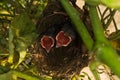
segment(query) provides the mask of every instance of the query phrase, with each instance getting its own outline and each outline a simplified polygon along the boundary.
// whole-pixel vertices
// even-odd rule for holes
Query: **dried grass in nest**
[[[81,70],[82,69],[86,66],[87,66],[89,61],[89,57],[87,49],[82,45],[82,47],[81,48],[71,47],[73,46],[66,48],[68,47],[64,47],[56,49],[57,48],[53,49],[53,52],[49,54],[46,54],[44,49],[40,46],[39,42],[36,42],[35,46],[34,57],[34,61],[37,67],[38,71],[40,74],[41,75],[45,75],[58,78],[67,78],[74,74],[79,74]]]
[[[34,45],[34,60],[36,66],[37,66],[39,74],[41,75],[45,75],[60,78],[65,78],[69,77],[73,74],[79,74],[81,70],[82,69],[86,66],[87,66],[90,60],[89,61],[89,56],[88,51],[86,47],[84,47],[84,45],[79,35],[75,29],[75,33],[77,33],[75,40],[72,41],[71,44],[65,47],[57,48],[53,47],[50,53],[46,53],[46,51],[42,48],[40,44],[40,40],[41,36],[43,36],[42,32],[44,32],[49,28],[52,26],[62,26],[66,23],[70,23],[74,30],[74,26],[71,21],[69,17],[60,4],[60,3],[55,1],[55,2],[48,3],[48,4],[44,10],[42,16],[40,20],[38,20],[37,27],[36,25],[39,35],[40,35],[36,41],[36,43]],[[87,9],[83,10],[79,9],[76,5],[75,7],[79,10],[81,14],[80,17],[83,22],[85,25],[90,27],[90,30],[91,28],[91,24],[89,24],[90,22],[88,18],[89,18]],[[91,30],[90,31],[88,27],[88,30],[91,34]],[[55,13],[53,12],[57,12],[57,14]]]

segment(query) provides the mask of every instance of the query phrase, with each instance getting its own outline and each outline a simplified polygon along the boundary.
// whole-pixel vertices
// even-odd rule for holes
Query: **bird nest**
[[[34,52],[34,60],[37,67],[38,71],[40,74],[41,75],[45,75],[54,77],[63,78],[69,77],[74,74],[79,74],[81,70],[82,69],[86,66],[87,66],[89,61],[89,57],[87,49],[86,50],[84,45],[83,45],[80,47],[76,47],[72,46],[74,47],[71,46],[58,48],[57,49],[55,48],[51,50],[53,51],[49,54],[50,53],[46,54],[45,54],[46,52],[41,46],[39,41],[37,41],[35,46],[36,48],[36,52]]]
[[[45,9],[44,10],[38,22],[36,27],[38,31],[39,36],[38,37],[34,45],[34,61],[40,75],[45,75],[55,77],[64,78],[69,77],[73,74],[79,74],[81,70],[82,69],[86,66],[88,65],[89,60],[89,56],[87,48],[84,45],[81,39],[81,38],[74,27],[74,26],[71,21],[69,17],[59,2],[60,1],[52,1],[54,2],[49,2]],[[49,41],[44,44],[49,44],[50,46],[47,46],[49,48],[46,48],[46,47],[46,45],[40,45],[42,44],[41,40],[42,39],[44,35],[45,35],[49,36],[53,38],[53,42],[50,44],[49,43],[51,42]],[[87,17],[83,15],[84,13],[83,11],[79,9],[80,12],[82,12],[82,16],[81,14],[80,17],[85,23],[85,25],[88,25],[91,26],[87,23],[89,23],[87,18],[89,17],[87,15]],[[56,47],[57,43],[57,41],[60,42],[65,41],[70,43],[63,43],[66,44],[62,46]],[[56,38],[56,35],[58,35],[60,31],[66,32],[63,34],[68,34],[67,36],[65,35]],[[74,3],[74,8],[75,6],[78,10],[78,8]],[[68,41],[65,40],[68,39]],[[85,21],[86,19],[87,21]],[[62,45],[62,43],[60,44]],[[86,12],[85,13],[86,15]]]

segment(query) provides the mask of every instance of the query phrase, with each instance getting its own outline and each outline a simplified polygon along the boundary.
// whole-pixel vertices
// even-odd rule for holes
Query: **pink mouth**
[[[43,48],[45,48],[45,49],[47,52],[48,54],[54,45],[54,39],[50,36],[46,36],[46,35],[41,38],[41,43],[40,43]]]
[[[62,31],[61,31],[57,34],[56,39],[57,43],[56,44],[56,48],[64,46],[68,46],[71,42],[72,41],[71,37],[67,35],[67,34]]]

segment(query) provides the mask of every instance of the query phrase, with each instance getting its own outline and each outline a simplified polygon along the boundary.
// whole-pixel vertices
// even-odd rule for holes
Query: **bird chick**
[[[53,37],[52,36],[44,35],[41,39],[41,43],[40,41],[41,46],[45,49],[48,54],[52,48],[53,47],[55,42]]]
[[[52,27],[51,27],[48,29],[43,33],[42,32],[42,36],[40,40],[42,40],[40,42],[41,46],[45,49],[48,54],[52,48],[53,47],[55,43],[55,38],[54,40],[56,33],[57,35],[57,33],[59,29],[55,26],[54,26]]]
[[[69,45],[75,37],[75,34],[74,29],[73,29],[71,24],[65,23],[67,24],[64,24],[61,30],[61,32],[60,30],[56,36],[56,48],[64,46],[65,47]]]

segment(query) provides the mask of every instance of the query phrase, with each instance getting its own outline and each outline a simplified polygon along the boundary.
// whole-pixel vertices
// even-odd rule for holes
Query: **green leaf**
[[[120,9],[120,0],[85,0],[87,4],[96,6],[100,4],[102,4],[108,7],[116,9]]]
[[[24,36],[23,37],[36,31],[35,26],[27,14],[28,13],[25,13],[21,14],[17,16],[14,17],[16,18],[14,18],[12,23],[11,26],[12,30],[14,31],[14,35],[18,37],[20,36],[20,37]],[[29,36],[31,36],[30,34]]]
[[[20,52],[19,53],[19,59],[17,63],[14,67],[14,68],[18,68],[16,67],[23,61],[27,54],[26,50],[28,46],[27,45],[26,43],[21,40],[17,39],[16,40],[16,44],[15,42],[16,46],[16,51]]]
[[[10,71],[6,73],[0,75],[0,79],[3,80],[16,80],[14,79],[13,79],[13,75]]]
[[[101,0],[102,3],[111,8],[120,9],[120,0]]]
[[[30,46],[32,42],[36,37],[37,36],[36,31],[36,30],[35,26],[27,14],[28,13],[22,13],[22,14],[15,16],[11,25],[11,29],[14,37],[14,41],[15,49],[14,48],[15,51],[13,52],[18,52],[19,54],[19,59],[18,63],[13,67],[15,68],[23,61],[26,56],[27,52],[26,51],[29,45]]]

